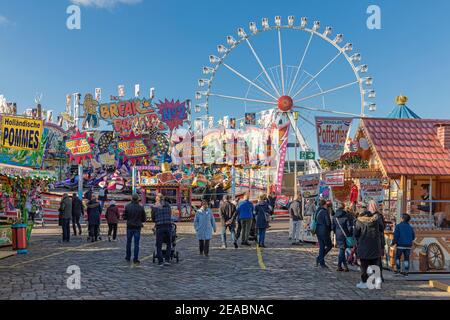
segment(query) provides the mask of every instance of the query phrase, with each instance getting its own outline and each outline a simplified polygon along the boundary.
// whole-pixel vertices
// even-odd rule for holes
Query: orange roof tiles
[[[362,125],[364,132],[379,156],[387,175],[393,176],[406,175],[450,175],[450,150],[444,149],[438,139],[436,126],[439,124],[446,124],[450,126],[450,120],[407,119],[388,119],[366,118],[362,120]]]

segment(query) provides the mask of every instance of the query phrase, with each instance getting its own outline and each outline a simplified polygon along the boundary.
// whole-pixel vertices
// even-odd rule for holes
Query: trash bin
[[[27,247],[27,225],[25,224],[15,224],[11,226],[12,232],[12,246],[13,250],[17,250],[17,254],[25,254],[28,252]]]

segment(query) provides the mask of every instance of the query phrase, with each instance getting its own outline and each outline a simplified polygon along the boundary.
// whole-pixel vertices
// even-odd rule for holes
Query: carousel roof
[[[396,119],[404,119],[402,118],[409,119],[420,119],[420,117],[413,111],[408,107],[405,105],[398,105],[400,106],[396,106],[388,115],[387,118]]]
[[[372,149],[380,161],[384,173],[389,176],[412,175],[450,175],[450,150],[443,147],[438,137],[437,126],[450,126],[450,120],[407,119],[388,119],[364,118],[361,123],[361,127]]]
[[[408,102],[408,98],[405,96],[401,95],[401,96],[396,97],[396,107],[388,114],[387,118],[396,119],[420,119],[420,117],[405,104]]]

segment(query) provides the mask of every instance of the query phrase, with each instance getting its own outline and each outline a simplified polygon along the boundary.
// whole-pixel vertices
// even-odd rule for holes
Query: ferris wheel
[[[217,46],[218,55],[209,55],[210,66],[203,67],[203,73],[206,77],[197,82],[201,89],[194,94],[199,102],[195,107],[196,113],[205,112],[207,116],[212,108],[228,113],[235,112],[242,114],[249,111],[261,114],[271,113],[271,121],[277,123],[285,121],[291,124],[296,141],[304,151],[310,150],[311,138],[315,133],[315,116],[325,115],[346,116],[357,118],[365,117],[367,110],[371,112],[376,111],[376,105],[373,101],[377,93],[371,88],[374,79],[367,75],[368,65],[361,63],[362,57],[360,53],[353,53],[353,44],[344,42],[343,34],[333,35],[333,28],[328,26],[322,31],[320,21],[314,21],[312,26],[308,26],[308,19],[303,16],[297,24],[293,15],[288,17],[287,24],[283,24],[281,16],[275,16],[275,25],[270,25],[268,18],[263,18],[261,28],[254,22],[249,23],[249,33],[242,28],[237,29],[237,39],[230,35],[226,37],[227,46],[222,44]],[[317,161],[309,161],[309,167],[314,171],[319,170]]]

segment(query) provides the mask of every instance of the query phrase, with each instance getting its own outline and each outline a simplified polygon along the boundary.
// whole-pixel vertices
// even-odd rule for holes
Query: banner
[[[326,117],[316,117],[316,124],[318,144],[318,150],[320,158],[331,162],[334,161],[339,160],[344,151],[351,123],[352,123],[352,118]]]
[[[159,112],[161,116],[161,120],[166,124],[171,131],[183,125],[183,123],[188,117],[188,111],[186,105],[186,101],[180,102],[179,100],[175,101],[173,99],[170,101],[166,99],[164,102],[160,101],[160,102],[156,104],[158,108]]]
[[[160,115],[152,105],[150,100],[142,99],[133,99],[124,101],[101,104],[99,110],[100,118],[105,121],[113,125],[114,131],[120,135],[124,134],[128,134],[133,130],[137,135],[147,131],[152,128],[159,130],[167,130],[167,126],[161,119]]]
[[[282,182],[284,173],[285,161],[287,150],[289,131],[289,123],[284,125],[278,129],[278,137],[277,141],[279,146],[278,155],[277,178],[275,186],[276,194],[281,194],[282,188]]]
[[[384,199],[384,194],[385,194],[382,180],[380,179],[359,179],[360,185],[361,199],[366,203],[371,200],[375,200],[377,202],[382,202]]]
[[[333,171],[325,174],[325,184],[330,187],[341,187],[345,185],[345,172],[342,170],[336,170],[338,171]]]
[[[131,162],[135,163],[138,159],[146,157],[149,155],[149,151],[147,147],[140,136],[135,136],[133,132],[129,136],[121,138],[123,140],[118,142],[118,148],[122,151],[125,158],[130,160]]]
[[[40,148],[43,131],[43,120],[32,119],[20,117],[2,116],[2,135],[1,139],[2,143],[2,147],[9,149],[32,151],[36,151]]]
[[[68,149],[68,153],[71,161],[73,160],[80,164],[82,160],[89,159],[93,158],[93,150],[92,146],[87,137],[87,133],[86,132],[82,134],[77,130],[76,134],[72,135],[68,141],[66,141],[66,148]]]
[[[301,194],[303,198],[314,198],[318,196],[319,195],[320,179],[320,175],[318,174],[310,174],[312,175],[307,175],[301,176],[298,178],[300,187]]]

